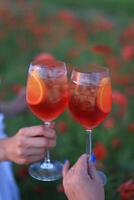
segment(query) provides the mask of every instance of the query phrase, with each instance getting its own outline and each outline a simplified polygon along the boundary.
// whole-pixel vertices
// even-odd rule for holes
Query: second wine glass
[[[59,61],[55,60],[56,61],[48,62],[34,62],[30,65],[28,73],[28,77],[26,91],[26,98],[28,105],[30,109],[33,113],[35,115],[41,120],[44,122],[44,126],[48,127],[52,127],[53,125],[53,120],[57,118],[64,110],[66,107],[68,103],[68,92],[67,73],[66,66],[64,62]],[[62,174],[62,163],[58,161],[51,161],[50,156],[49,150],[48,149],[45,157],[43,161],[34,163],[30,165],[29,170],[30,175],[36,179],[44,181],[52,181],[61,178]]]
[[[73,69],[71,77],[71,79],[69,91],[69,108],[74,118],[85,128],[87,135],[87,137],[86,152],[90,160],[92,160],[93,151],[92,150],[92,130],[97,126],[107,117],[111,110],[112,104],[112,92],[109,69],[93,65],[91,65],[84,70]],[[99,171],[98,174],[103,178],[103,182],[105,185],[106,179],[105,175],[103,175],[103,173]]]

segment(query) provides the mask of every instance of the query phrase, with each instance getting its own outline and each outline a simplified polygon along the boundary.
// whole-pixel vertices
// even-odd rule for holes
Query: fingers
[[[89,164],[89,172],[92,179],[96,179],[97,175],[98,177],[96,169],[94,164],[90,161]]]
[[[93,163],[88,161],[88,159],[87,161],[88,157],[87,154],[83,154],[78,160],[74,166],[75,170],[75,171],[77,174],[81,174],[82,175],[90,178],[91,179],[96,179],[98,177],[96,169]]]
[[[42,137],[35,137],[31,138],[28,138],[26,142],[27,149],[28,147],[43,148],[51,148],[56,146],[56,140],[54,139],[49,139]]]
[[[25,164],[27,164],[38,161],[42,160],[44,157],[44,155],[31,155],[33,156],[29,156],[28,159]]]
[[[42,156],[40,155],[44,156],[45,152],[45,148],[29,148],[31,149],[26,150],[28,149],[24,150],[23,154],[27,155],[28,156]]]
[[[76,173],[79,173],[87,176],[88,175],[87,170],[88,169],[87,162],[87,154],[83,154],[78,160],[75,165],[75,167],[74,165]]]
[[[56,138],[56,133],[54,129],[46,127],[43,125],[39,126],[34,126],[20,129],[19,132],[20,135],[24,135],[29,137],[33,137],[42,136],[46,137],[50,139],[52,139]]]
[[[54,129],[46,127],[42,128],[44,129],[44,131],[43,135],[48,138],[51,139],[55,139],[56,137],[56,133]]]
[[[63,178],[64,178],[66,174],[67,174],[69,170],[70,162],[67,160],[64,165],[63,167],[63,171],[62,172]]]

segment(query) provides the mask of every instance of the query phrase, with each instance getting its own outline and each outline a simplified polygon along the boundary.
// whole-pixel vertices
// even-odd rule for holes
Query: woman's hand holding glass
[[[51,148],[55,147],[56,143],[56,135],[55,130],[54,130],[50,128],[45,128],[45,127],[41,125],[42,126],[35,126],[23,128],[20,129],[14,136],[6,138],[0,140],[0,161],[2,161],[6,160],[14,162],[18,164],[28,164],[37,161],[41,160],[43,158],[47,148]]]
[[[98,175],[96,170],[94,166],[91,162],[89,164],[87,161],[87,155],[85,154],[83,155],[82,155],[74,165],[69,170],[69,162],[67,161],[64,166],[63,169],[63,184],[66,196],[67,196],[68,200],[104,200],[104,187],[102,181]]]

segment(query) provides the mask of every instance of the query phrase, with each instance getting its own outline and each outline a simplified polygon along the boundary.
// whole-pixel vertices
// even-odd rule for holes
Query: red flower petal
[[[92,52],[97,53],[107,54],[111,54],[112,52],[112,48],[110,46],[101,44],[99,45],[93,46],[91,49]]]
[[[126,96],[122,93],[119,91],[115,91],[117,90],[113,91],[112,98],[113,96],[113,102],[118,104],[122,106],[127,106],[128,104],[128,100]]]
[[[110,129],[114,127],[115,123],[115,119],[114,118],[111,118],[107,119],[104,123],[104,127]]]
[[[112,139],[112,147],[115,149],[119,148],[121,146],[121,142],[120,138],[116,137]]]
[[[106,157],[107,153],[107,150],[105,146],[103,146],[105,145],[100,142],[96,142],[94,148],[94,152],[97,160],[102,160]]]

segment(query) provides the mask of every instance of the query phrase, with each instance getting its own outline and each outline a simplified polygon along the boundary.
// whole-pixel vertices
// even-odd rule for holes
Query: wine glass
[[[97,126],[107,117],[111,110],[112,104],[112,90],[110,78],[110,73],[108,68],[104,68],[100,66],[94,65],[90,65],[85,69],[87,70],[81,69],[83,70],[75,69],[75,67],[72,71],[70,84],[69,91],[69,109],[73,116],[85,129],[87,133],[86,151],[89,160],[92,160],[93,151],[92,150],[92,130]],[[103,172],[99,171],[98,172],[98,173],[101,177],[103,181],[104,185],[106,182],[106,177]]]
[[[55,60],[54,60],[50,62],[35,62],[31,63],[29,68],[28,75],[26,91],[26,99],[29,107],[33,114],[43,121],[45,127],[53,127],[53,120],[57,118],[64,110],[66,107],[68,103],[68,90],[67,73],[66,64],[63,62]],[[62,175],[62,169],[63,165],[61,162],[57,161],[51,161],[50,158],[49,148],[43,161],[37,162],[30,165],[29,170],[30,175],[36,179],[44,181],[51,181],[58,180]]]

